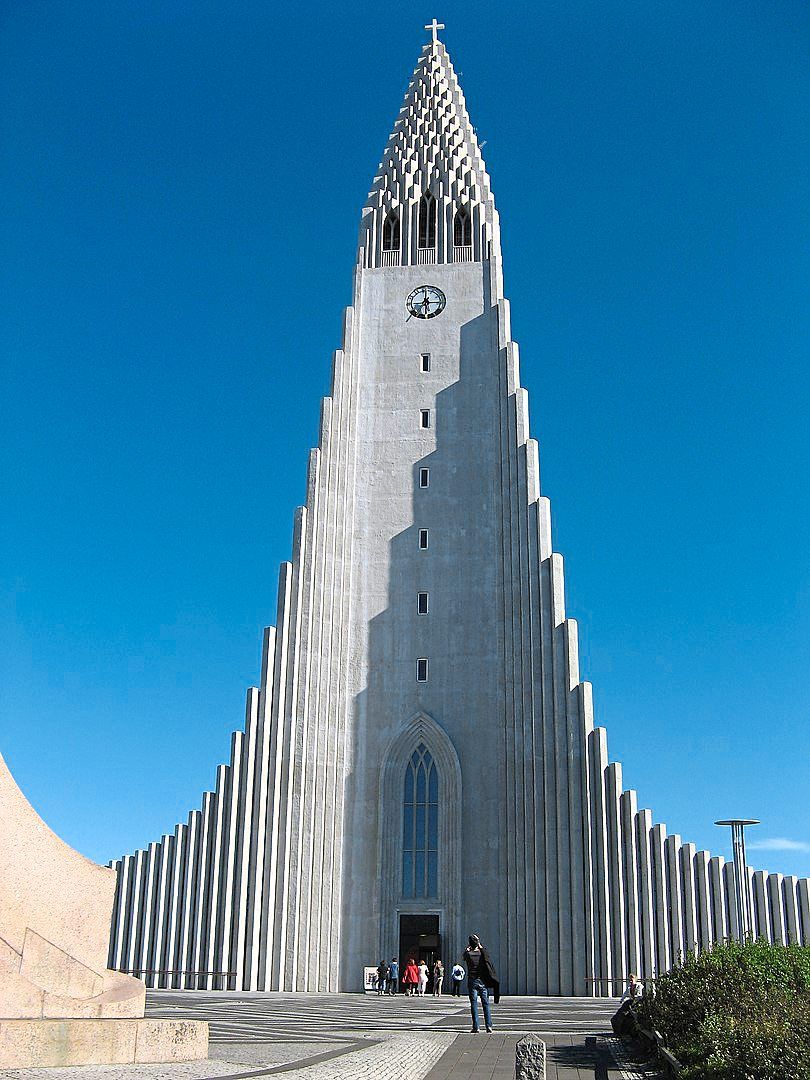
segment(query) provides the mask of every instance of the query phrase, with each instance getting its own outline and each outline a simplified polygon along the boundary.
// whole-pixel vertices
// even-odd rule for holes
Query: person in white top
[[[619,1037],[632,1034],[636,1028],[636,1022],[634,1017],[633,1008],[641,1000],[644,990],[644,985],[634,973],[629,975],[629,985],[621,996],[618,1009],[611,1019],[611,1025],[615,1034]]]
[[[631,973],[629,977],[629,984],[620,999],[620,1004],[626,1001],[633,1003],[637,1002],[642,996],[644,992],[644,984],[635,974]]]
[[[457,962],[453,967],[451,971],[451,996],[461,996],[461,985],[465,975],[465,970],[461,964]]]
[[[420,996],[424,996],[428,980],[428,969],[423,959],[419,964],[418,971],[419,975],[418,986],[418,993]]]

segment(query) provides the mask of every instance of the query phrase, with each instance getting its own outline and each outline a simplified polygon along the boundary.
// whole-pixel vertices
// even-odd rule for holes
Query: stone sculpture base
[[[115,887],[115,872],[90,862],[63,842],[42,821],[20,791],[0,755],[0,1070],[46,1067],[172,1063],[205,1060],[208,1055],[208,1023],[203,1021],[145,1019],[145,984],[131,975],[108,968],[109,934]]]
[[[133,1019],[0,1019],[0,1070],[16,1068],[168,1063],[204,1060],[208,1055],[208,1023],[204,1021]]]

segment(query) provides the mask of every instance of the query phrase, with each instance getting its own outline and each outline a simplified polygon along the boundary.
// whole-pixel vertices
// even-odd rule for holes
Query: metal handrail
[[[184,975],[203,976],[226,977],[234,977],[239,973],[230,971],[225,972],[221,971],[204,971],[181,969],[157,969],[137,968],[135,969],[115,969],[122,973],[134,975],[138,974],[143,975]]]

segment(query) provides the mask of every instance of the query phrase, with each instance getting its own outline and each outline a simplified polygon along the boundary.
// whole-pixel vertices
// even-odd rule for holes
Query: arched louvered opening
[[[405,898],[438,897],[438,773],[430,752],[421,742],[410,758],[406,771],[404,789],[402,893]]]
[[[382,246],[383,251],[399,251],[400,247],[400,220],[396,211],[392,209],[388,213],[385,218],[383,223]]]
[[[418,248],[434,248],[436,244],[436,219],[437,213],[436,200],[432,193],[428,191],[422,197],[419,202],[418,225]]]
[[[465,206],[461,206],[456,213],[454,220],[454,246],[459,247],[467,247],[472,245],[472,222],[469,209]]]

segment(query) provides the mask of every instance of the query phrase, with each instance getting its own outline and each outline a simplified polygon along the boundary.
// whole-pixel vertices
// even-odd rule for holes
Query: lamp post
[[[746,826],[757,825],[759,821],[752,819],[730,819],[715,821],[716,826],[731,826],[734,869],[735,903],[738,941],[744,942],[753,931],[753,918],[751,889],[748,877],[745,847],[744,830]]]

